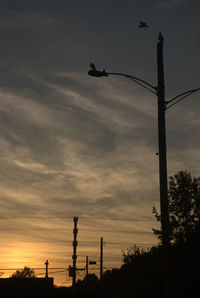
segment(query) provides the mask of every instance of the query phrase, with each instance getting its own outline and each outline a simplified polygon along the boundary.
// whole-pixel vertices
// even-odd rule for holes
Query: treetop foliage
[[[191,238],[200,233],[200,178],[190,176],[192,174],[186,170],[180,171],[175,175],[170,177],[169,180],[168,200],[169,208],[170,232],[170,238],[173,243],[182,241],[186,243],[191,240]],[[157,220],[158,220],[160,223],[161,219],[160,215],[154,206],[153,208],[153,212]],[[153,230],[154,234],[156,234],[160,240],[161,238],[161,230]]]
[[[11,278],[36,278],[36,275],[34,269],[32,269],[28,267],[25,266],[23,269],[16,270],[11,276]]]

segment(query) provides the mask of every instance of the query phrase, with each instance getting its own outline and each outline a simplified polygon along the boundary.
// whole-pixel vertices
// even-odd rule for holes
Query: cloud
[[[148,179],[141,192],[140,186],[141,182],[148,177],[147,168],[153,170],[152,163],[149,159],[153,152],[147,146],[151,141],[140,136],[150,127],[153,120],[152,115],[152,110],[144,105],[136,109],[137,102],[144,103],[142,98],[135,98],[136,102],[132,101],[128,92],[121,100],[121,95],[113,93],[114,87],[106,85],[102,98],[98,96],[96,88],[102,88],[101,84],[92,87],[88,93],[88,82],[76,75],[74,78],[66,79],[63,86],[63,76],[59,75],[56,84],[51,82],[50,78],[39,77],[37,82],[32,78],[36,85],[38,84],[37,94],[30,91],[33,83],[29,82],[30,89],[19,88],[10,90],[5,88],[1,90],[1,104],[0,113],[4,123],[1,138],[2,158],[1,162],[4,168],[1,187],[4,194],[12,201],[12,198],[26,205],[30,201],[31,206],[27,205],[27,213],[29,208],[35,210],[31,205],[34,200],[37,213],[57,216],[69,214],[73,217],[76,213],[79,205],[78,216],[87,214],[96,215],[113,216],[116,212],[117,216],[123,216],[125,209],[128,216],[137,215],[141,209],[141,216],[145,216],[140,205],[137,200],[143,197],[143,193],[147,190],[151,191],[153,182]],[[77,80],[82,82],[82,91],[78,91],[71,84],[71,79],[75,85]],[[150,210],[152,203],[155,199],[153,195],[148,197]],[[40,93],[45,87],[46,99]],[[20,206],[15,210],[20,213]],[[151,174],[153,181],[157,178]],[[146,124],[142,119],[146,117]],[[18,193],[14,190],[18,187]],[[22,215],[26,213],[24,208]]]
[[[4,3],[1,3],[0,10],[0,18],[1,16],[0,28],[6,31],[11,31],[14,29],[18,31],[18,30],[22,29],[29,32],[33,30],[36,31],[42,30],[47,32],[55,29],[61,25],[60,21],[55,17],[51,16],[48,14],[44,12],[30,11],[24,11],[8,9],[6,7],[6,3],[4,0]],[[26,24],[26,28],[24,28],[24,24]]]
[[[185,4],[188,1],[186,0],[162,0],[156,3],[156,8],[171,8]]]
[[[54,216],[84,216],[84,215],[113,217],[132,217],[148,219],[152,219],[151,208],[158,200],[158,160],[155,154],[157,150],[157,119],[156,102],[142,94],[137,87],[129,86],[116,80],[104,81],[93,81],[77,73],[54,73],[44,76],[38,76],[26,73],[26,88],[22,85],[11,89],[6,87],[1,90],[1,100],[0,115],[3,120],[1,140],[2,156],[1,162],[3,170],[2,177],[2,193],[9,197],[26,204],[34,200],[38,214]],[[174,150],[179,146],[178,138],[180,134],[179,130],[175,123],[177,117],[173,114],[168,120],[168,133],[178,142],[173,142]],[[192,135],[189,127],[183,134]],[[14,74],[18,80],[21,74]],[[171,157],[169,161],[174,162],[175,157]],[[145,226],[138,225],[143,230]],[[193,122],[194,127],[199,123]],[[192,118],[198,119],[193,114]],[[188,114],[188,120],[192,117]],[[17,186],[18,192],[14,191]]]

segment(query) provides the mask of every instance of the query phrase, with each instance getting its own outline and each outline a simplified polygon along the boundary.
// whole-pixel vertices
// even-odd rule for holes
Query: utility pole
[[[48,278],[48,267],[49,263],[47,259],[45,263],[44,263],[46,266],[46,271],[45,278]]]
[[[83,271],[85,270],[85,266],[84,268],[77,268],[76,265],[77,256],[76,251],[78,243],[77,239],[78,229],[77,230],[78,217],[74,217],[73,219],[74,223],[74,227],[73,232],[74,236],[73,245],[73,253],[72,258],[73,262],[73,266],[69,265],[69,269],[68,267],[69,272],[69,276],[72,277],[72,285],[74,288],[76,281],[76,272],[79,271]]]
[[[161,214],[162,236],[162,244],[165,248],[170,246],[170,234],[169,223],[168,200],[168,192],[167,169],[166,145],[166,138],[165,115],[166,106],[165,101],[165,95],[164,76],[163,53],[163,38],[160,32],[159,39],[157,45],[157,56],[158,78],[158,88],[157,92],[158,102],[158,127],[159,159],[159,166],[160,188],[160,202]]]
[[[88,274],[88,256],[86,256],[86,277]]]
[[[77,261],[76,249],[78,244],[77,239],[77,235],[78,231],[77,227],[78,217],[74,217],[73,219],[74,223],[74,228],[73,232],[74,236],[73,247],[73,257],[72,255],[73,262],[72,279],[72,286],[75,286],[76,280],[76,259]]]
[[[100,242],[100,279],[102,279],[103,273],[103,237],[101,237]]]
[[[158,133],[159,155],[159,167],[160,189],[160,202],[161,220],[162,242],[162,262],[164,278],[164,297],[168,298],[172,297],[170,281],[169,280],[169,266],[170,266],[169,262],[170,234],[169,214],[168,207],[168,189],[167,168],[166,145],[166,138],[165,115],[166,108],[165,95],[164,74],[163,51],[163,43],[164,39],[160,32],[159,34],[157,45],[157,63],[158,85],[157,93],[158,101]]]

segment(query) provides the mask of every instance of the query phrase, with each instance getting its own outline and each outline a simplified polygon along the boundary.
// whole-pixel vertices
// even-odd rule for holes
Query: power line
[[[89,243],[93,244],[97,244],[100,242],[94,241],[89,241],[83,240],[79,240],[78,243],[86,243],[90,244]],[[71,243],[74,241],[70,240],[62,240],[62,242],[59,238],[57,241],[59,242],[66,243]],[[41,240],[33,241],[28,241],[29,243],[32,242],[30,243],[41,242],[47,242],[47,240],[45,239]],[[11,241],[6,240],[6,243],[13,242],[17,241],[15,240],[9,240]],[[53,239],[52,241],[54,242],[55,240]],[[70,255],[65,255],[68,256],[72,256]],[[50,240],[49,241],[50,243]]]
[[[0,219],[31,219],[29,218],[36,219],[54,219],[52,218],[59,219],[72,219],[72,217],[66,216],[27,216],[20,216],[16,215],[16,216],[11,215],[7,215],[5,216],[0,216]],[[78,218],[85,219],[93,220],[94,219],[99,220],[103,220],[120,221],[131,221],[146,222],[153,221],[151,220],[144,219],[128,218],[118,218],[104,217],[100,217],[82,216],[81,218],[81,216]]]
[[[122,230],[118,230],[112,229],[114,230],[97,229],[81,229],[81,231],[87,231],[94,232],[92,231],[97,232],[97,231],[100,232],[106,232],[111,233],[109,232],[116,233],[124,233],[139,234],[153,234],[152,230],[151,232],[149,231],[138,231]]]
[[[117,220],[122,221],[147,221],[143,219],[126,218],[120,218],[104,217],[88,217],[90,216],[86,217],[86,216],[84,217],[79,217],[82,218],[92,219],[90,220],[94,219],[101,220],[111,220],[116,221],[114,220],[119,221]]]
[[[5,268],[1,269],[0,267],[0,270],[5,270],[3,271],[10,270],[15,270],[24,269],[22,268],[18,268],[20,267],[16,268]],[[48,268],[52,270],[57,270],[62,269],[69,270],[63,267],[57,267],[55,268]],[[44,266],[43,268],[32,268],[30,269],[37,270],[45,270]]]
[[[114,228],[110,230],[104,229],[86,229],[88,228],[84,229],[84,228],[80,230],[83,232],[96,232],[113,233],[123,233],[140,234],[153,234],[153,232],[151,231],[141,231],[125,230],[115,230],[115,227],[112,227]],[[57,231],[58,227],[53,227],[55,228],[49,227],[49,228],[45,228],[44,231],[46,231],[51,230],[51,231],[56,229]],[[64,228],[59,228],[60,232],[62,230],[66,231],[70,231],[70,229]],[[18,231],[25,229],[24,228],[24,227],[20,227],[22,228],[14,229]],[[36,227],[33,229],[40,229],[40,227]]]
[[[67,271],[65,269],[64,271],[60,271],[48,272],[48,274],[52,274],[63,273]],[[35,274],[38,276],[39,275],[43,275],[46,273],[42,272],[44,273],[39,273]]]
[[[155,243],[147,243],[149,244],[145,243],[136,243],[130,242],[132,243],[128,242],[104,242],[105,244],[118,245],[129,245],[144,246],[152,246],[157,244]]]

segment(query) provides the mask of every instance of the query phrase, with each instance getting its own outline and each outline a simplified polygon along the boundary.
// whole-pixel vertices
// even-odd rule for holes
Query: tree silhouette
[[[200,231],[200,178],[194,177],[192,179],[191,173],[185,170],[186,171],[179,171],[176,175],[169,177],[169,189],[168,193],[169,207],[170,233],[171,241],[175,243],[180,242],[188,243],[194,236],[199,235]],[[154,206],[153,208],[153,212],[156,218],[160,223],[161,219],[160,215]],[[161,231],[153,229],[154,234],[156,234],[160,240],[161,238]]]
[[[94,274],[90,274],[86,275],[83,281],[83,286],[87,287],[94,288],[97,286],[98,281],[98,277]]]
[[[16,270],[11,276],[11,278],[21,278],[19,279],[26,278],[36,278],[36,275],[34,269],[32,269],[28,267],[25,266],[23,269]]]

